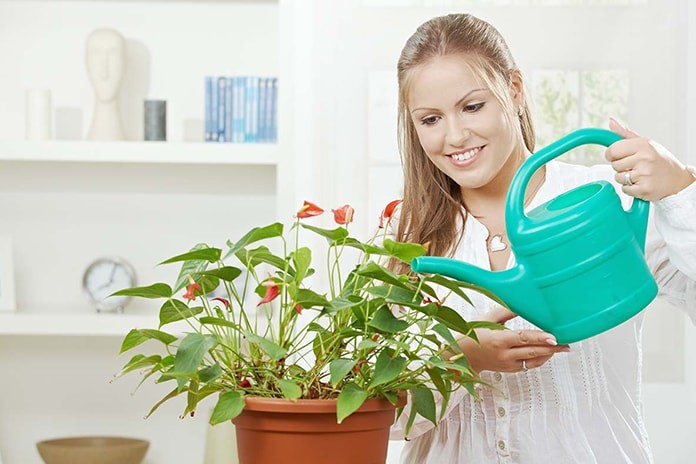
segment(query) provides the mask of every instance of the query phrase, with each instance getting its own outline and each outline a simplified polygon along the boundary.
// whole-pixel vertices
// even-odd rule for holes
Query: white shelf
[[[115,163],[193,164],[246,165],[278,165],[278,146],[274,144],[193,143],[151,142],[119,142],[57,141],[38,142],[28,141],[0,141],[0,161],[45,162]]]
[[[157,328],[158,324],[157,315],[139,315],[95,313],[91,314],[52,314],[30,313],[0,313],[0,335],[83,336],[125,336],[132,328]]]

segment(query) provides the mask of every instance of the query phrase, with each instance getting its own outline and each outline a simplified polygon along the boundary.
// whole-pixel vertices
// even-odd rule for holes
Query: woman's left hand
[[[675,157],[665,148],[657,143],[626,128],[610,117],[608,128],[625,138],[614,143],[607,148],[605,156],[616,172],[615,180],[622,185],[623,192],[634,197],[650,201],[656,201],[677,193],[696,181],[696,177]]]

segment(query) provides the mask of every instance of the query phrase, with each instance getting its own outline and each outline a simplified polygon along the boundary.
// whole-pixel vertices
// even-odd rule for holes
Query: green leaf
[[[274,360],[279,360],[287,354],[287,350],[283,348],[276,343],[272,341],[247,331],[243,331],[244,335],[250,343],[256,344],[267,354]]]
[[[304,223],[300,223],[300,226],[317,234],[326,238],[331,242],[335,242],[343,240],[348,237],[348,233],[347,229],[343,227],[339,227],[331,230],[317,227],[309,225]]]
[[[197,273],[203,276],[212,276],[228,282],[231,282],[239,276],[242,272],[239,268],[231,266],[225,266],[217,269],[213,269]]]
[[[170,286],[164,283],[157,283],[144,287],[136,287],[123,289],[113,293],[109,296],[130,296],[154,299],[159,298],[168,298],[172,296],[172,290]]]
[[[238,416],[243,411],[245,404],[244,397],[238,392],[233,390],[220,395],[211,415],[210,424],[213,425],[229,421]]]
[[[170,258],[160,263],[160,265],[177,262],[197,260],[203,260],[212,263],[219,261],[221,256],[221,249],[212,247],[204,247],[206,248],[195,249],[186,253]]]
[[[201,382],[206,383],[216,379],[222,376],[223,372],[222,367],[216,363],[210,366],[209,366],[202,369],[198,372],[198,376]]]
[[[151,410],[147,413],[146,418],[150,417],[162,404],[171,399],[177,396],[181,393],[178,389],[174,389],[154,405]]]
[[[234,255],[240,250],[250,244],[262,240],[282,236],[283,232],[283,223],[275,223],[270,225],[262,227],[254,227],[235,243],[228,241],[227,243],[230,248],[225,255],[225,259],[230,256]]]
[[[352,299],[344,298],[335,298],[330,301],[327,307],[329,313],[338,312],[357,306],[361,305],[363,302],[362,298],[356,297]]]
[[[361,350],[366,349],[371,349],[380,346],[379,343],[376,342],[372,340],[364,339],[366,340],[361,340],[359,344],[357,345],[357,349]]]
[[[405,321],[396,318],[387,306],[383,306],[377,310],[369,324],[368,325],[386,333],[398,333],[408,328],[409,324]]]
[[[308,289],[301,288],[296,290],[293,296],[294,301],[300,304],[303,308],[324,307],[328,306],[330,304],[326,297]]]
[[[196,333],[192,333],[186,335],[177,349],[173,370],[170,374],[190,374],[195,373],[207,353],[218,344],[218,340],[216,336],[212,335],[205,335]],[[177,377],[177,381],[180,391],[187,380],[184,377]]]
[[[207,325],[212,325],[231,328],[239,330],[239,325],[233,322],[226,319],[219,318],[207,316],[199,318],[199,323]]]
[[[418,414],[432,422],[437,427],[435,399],[432,392],[429,388],[422,387],[411,389],[412,397],[412,406]]]
[[[383,244],[384,248],[388,251],[390,255],[409,265],[412,259],[425,255],[427,251],[425,247],[419,244],[412,243],[398,242],[385,238]]]
[[[386,256],[390,254],[383,248],[374,245],[366,244],[352,237],[348,237],[343,241],[341,243],[342,245],[358,249],[362,251],[366,254],[375,255],[382,255]]]
[[[376,279],[386,283],[402,287],[405,285],[395,274],[384,267],[371,261],[365,264],[364,264],[355,271],[359,275]]]
[[[351,370],[355,366],[356,362],[355,360],[343,359],[334,359],[329,365],[330,377],[330,381],[331,385],[335,387]]]
[[[202,294],[205,295],[210,293],[217,289],[220,284],[220,280],[217,276],[208,275],[200,276],[202,272],[196,280],[201,286]]]
[[[191,259],[183,262],[176,280],[173,292],[177,292],[189,284],[189,276],[191,276],[206,269],[209,263],[207,259]],[[204,243],[199,243],[190,249],[189,252],[210,249],[208,245]]]
[[[452,280],[437,274],[433,274],[426,278],[427,281],[444,287],[450,290],[459,296],[470,304],[472,303],[468,296],[462,291],[462,287],[468,286],[471,284],[465,284],[462,282]]]
[[[121,372],[121,375],[136,370],[151,366],[155,366],[160,363],[161,359],[161,355],[154,355],[147,357],[141,354],[139,354],[132,357],[130,361],[124,366]]]
[[[148,340],[153,339],[158,340],[167,346],[177,340],[177,337],[161,331],[152,329],[132,329],[123,340],[120,353],[123,353],[143,343]]]
[[[433,316],[434,319],[445,324],[449,328],[463,334],[466,334],[470,332],[470,328],[467,322],[463,319],[461,315],[451,308],[446,306],[440,306],[437,311]]]
[[[295,283],[299,286],[305,277],[309,268],[311,264],[311,250],[306,247],[302,247],[292,254],[292,259],[295,266],[296,272],[295,279]]]
[[[165,302],[160,309],[159,315],[160,327],[172,322],[183,320],[201,313],[205,309],[202,307],[198,307],[190,308],[183,302],[179,300],[171,299]]]
[[[450,331],[444,324],[438,323],[433,326],[432,330],[439,334],[449,345],[451,349],[461,353],[463,351],[453,335]]]
[[[286,379],[279,379],[278,383],[284,398],[291,400],[296,400],[302,396],[302,389],[294,382],[290,380]]]
[[[354,383],[350,383],[346,384],[339,394],[337,400],[337,422],[340,423],[358,409],[359,409],[368,397],[368,393]]]
[[[384,350],[378,356],[375,365],[375,375],[370,384],[370,388],[385,384],[397,378],[406,366],[409,360],[402,356],[391,357],[390,350]]]
[[[248,268],[257,266],[262,263],[269,264],[284,272],[287,270],[289,275],[294,276],[296,271],[282,258],[272,253],[268,247],[260,246],[252,250],[243,249],[237,252],[235,256]]]

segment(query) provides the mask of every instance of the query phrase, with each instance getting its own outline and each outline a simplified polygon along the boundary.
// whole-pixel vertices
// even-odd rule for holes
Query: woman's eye
[[[432,116],[428,117],[421,119],[421,123],[424,125],[432,125],[436,123],[439,119],[439,117],[435,116]]]
[[[486,103],[480,102],[482,103],[473,104],[464,106],[463,109],[465,112],[472,113],[479,111],[484,105]]]

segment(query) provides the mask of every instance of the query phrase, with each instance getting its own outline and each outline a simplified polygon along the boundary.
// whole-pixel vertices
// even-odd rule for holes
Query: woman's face
[[[517,146],[521,143],[519,133],[510,127],[505,111],[494,95],[472,72],[466,63],[467,55],[450,55],[435,58],[413,69],[409,98],[407,104],[420,142],[427,155],[434,164],[464,189],[476,189],[488,185],[500,172]],[[514,108],[518,108],[515,102],[520,96],[512,95]]]

